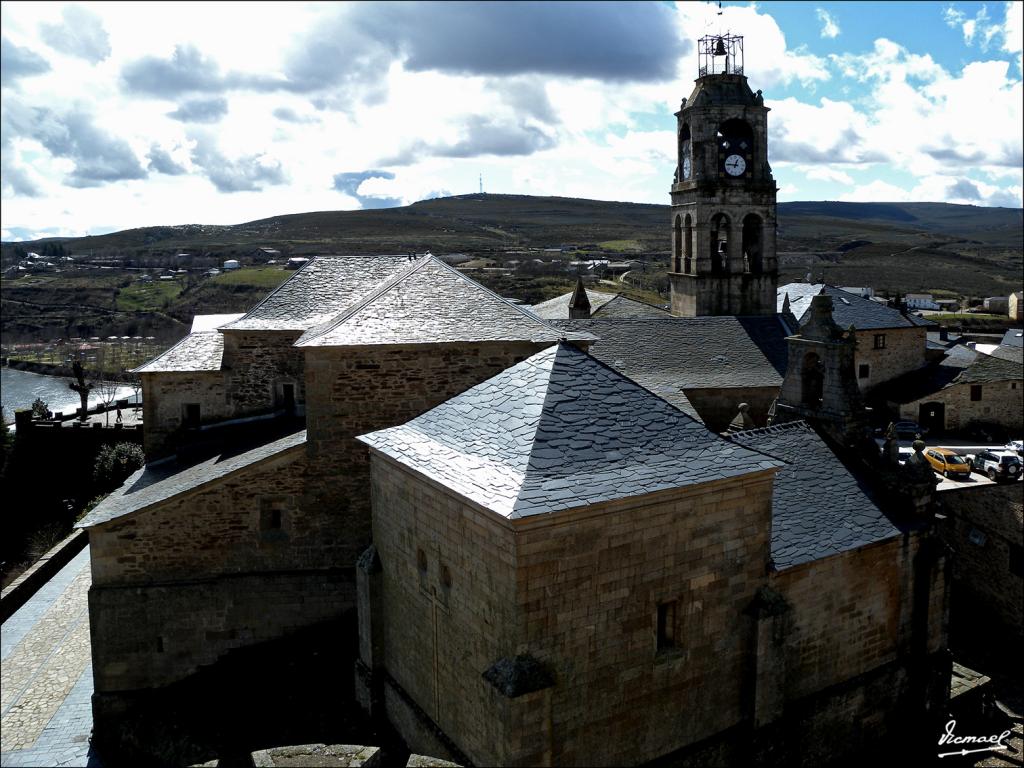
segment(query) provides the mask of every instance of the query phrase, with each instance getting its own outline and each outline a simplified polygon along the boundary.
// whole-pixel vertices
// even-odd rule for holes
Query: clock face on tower
[[[682,165],[682,173],[683,179],[689,179],[691,175],[692,168],[691,161],[690,157],[684,157]]]
[[[732,176],[739,176],[743,174],[746,168],[746,162],[742,156],[738,154],[733,154],[726,157],[724,164],[725,171]]]

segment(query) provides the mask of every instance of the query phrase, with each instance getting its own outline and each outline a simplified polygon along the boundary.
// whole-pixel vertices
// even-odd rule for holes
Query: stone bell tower
[[[767,158],[767,112],[761,92],[752,92],[743,73],[743,37],[720,34],[698,40],[699,74],[693,91],[676,114],[678,160],[671,192],[672,208],[672,261],[669,273],[673,316],[764,315],[776,313],[777,262],[776,255],[776,187]]]

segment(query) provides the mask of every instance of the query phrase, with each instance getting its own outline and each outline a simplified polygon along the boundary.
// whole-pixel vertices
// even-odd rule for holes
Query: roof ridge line
[[[320,325],[310,329],[303,333],[293,346],[303,346],[333,330],[349,319],[356,313],[385,294],[403,280],[409,277],[436,257],[430,255],[418,259],[380,283],[377,287],[357,302],[343,310],[333,318]]]
[[[476,286],[516,311],[528,319],[533,321],[539,323],[556,334],[560,338],[564,338],[565,334],[564,330],[551,325],[545,320],[532,313],[520,306],[513,303],[482,284],[468,277],[458,270],[439,259],[435,256],[431,255],[429,258],[435,261],[450,272],[457,276],[463,281]]]
[[[223,326],[226,328],[249,317],[254,312],[267,302],[280,291],[300,273],[312,264],[322,256],[317,255],[311,257],[304,263],[288,278],[263,297],[259,302],[247,311],[239,318]]]

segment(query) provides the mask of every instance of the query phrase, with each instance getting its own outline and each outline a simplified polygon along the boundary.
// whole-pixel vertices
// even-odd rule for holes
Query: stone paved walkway
[[[87,595],[91,580],[88,546],[2,625],[0,633],[0,766],[99,766],[99,761],[88,745],[92,727],[91,698],[93,688],[87,603]]]

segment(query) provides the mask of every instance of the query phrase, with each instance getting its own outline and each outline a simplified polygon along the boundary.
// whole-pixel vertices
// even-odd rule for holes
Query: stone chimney
[[[580,275],[569,302],[569,319],[589,319],[591,315],[591,306],[583,284],[582,278]]]

